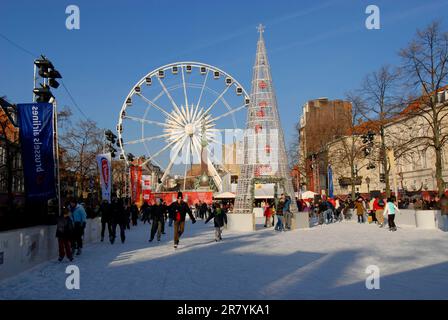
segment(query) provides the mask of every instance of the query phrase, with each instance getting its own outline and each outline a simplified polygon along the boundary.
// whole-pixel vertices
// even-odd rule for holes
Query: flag
[[[332,170],[331,165],[328,165],[328,196],[331,198],[333,198],[334,189],[333,180],[333,174]]]
[[[22,151],[23,167],[26,196],[31,199],[44,201],[56,197],[54,144],[54,109],[52,104],[48,103],[32,103],[30,104],[18,104],[18,122],[20,130],[20,138]]]
[[[111,168],[111,155],[112,154],[109,153],[105,154],[101,154],[97,155],[97,161],[100,177],[100,181],[102,193],[102,199],[107,200],[110,204],[111,200],[112,179]]]

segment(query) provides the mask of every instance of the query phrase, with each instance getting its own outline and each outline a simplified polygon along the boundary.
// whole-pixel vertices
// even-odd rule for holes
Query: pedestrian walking
[[[212,219],[214,219],[215,235],[215,242],[221,241],[222,239],[222,230],[225,225],[227,225],[227,217],[226,210],[222,208],[221,204],[217,204],[213,214],[212,214],[206,219],[205,224],[206,224]]]
[[[193,224],[196,223],[196,220],[192,214],[191,210],[187,203],[183,201],[183,197],[182,192],[179,192],[177,200],[170,205],[170,211],[172,212],[172,216],[174,221],[174,248],[178,248],[180,238],[184,231],[186,214],[188,214]]]
[[[74,225],[73,236],[73,243],[72,241],[73,251],[77,250],[76,251],[76,255],[80,255],[83,247],[83,239],[84,231],[86,224],[86,220],[87,216],[86,212],[84,208],[81,204],[78,204],[76,200],[73,198],[70,200],[71,216]]]
[[[58,261],[61,262],[65,256],[70,260],[68,261],[73,261],[73,254],[71,249],[73,233],[74,227],[73,222],[70,216],[70,210],[64,206],[62,209],[63,215],[58,217],[56,233],[56,236],[58,240],[59,256]]]

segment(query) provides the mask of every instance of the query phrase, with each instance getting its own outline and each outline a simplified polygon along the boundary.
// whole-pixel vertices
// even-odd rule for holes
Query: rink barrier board
[[[55,236],[56,232],[56,225],[50,226],[39,226],[14,230],[2,232],[0,232],[0,254],[3,258],[0,262],[0,281],[10,277],[15,276],[36,266],[39,264],[53,259],[56,260],[58,256],[58,242]],[[96,242],[100,240],[100,231],[101,227],[100,218],[96,218],[87,220],[84,237],[84,244]]]

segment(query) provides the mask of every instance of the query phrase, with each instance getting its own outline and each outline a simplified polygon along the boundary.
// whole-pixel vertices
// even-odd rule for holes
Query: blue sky
[[[262,0],[192,1],[43,1],[1,0],[0,5],[0,33],[35,54],[45,53],[64,77],[64,82],[84,113],[104,128],[115,128],[123,99],[138,79],[159,66],[176,61],[194,60],[214,65],[230,73],[249,90],[257,40],[256,25],[261,22],[266,25],[265,38],[282,121],[287,141],[291,141],[294,125],[299,119],[302,105],[308,100],[319,97],[342,98],[347,91],[356,88],[366,73],[376,70],[383,64],[396,64],[400,61],[396,52],[410,41],[417,28],[422,28],[435,19],[441,20],[445,31],[448,25],[442,19],[448,8],[448,0],[422,1],[418,0],[370,1],[357,0],[333,1]],[[0,96],[6,95],[13,103],[30,102],[32,95],[33,57],[0,38]],[[78,5],[81,12],[81,29],[69,31],[65,27],[65,8],[70,4]],[[367,30],[364,25],[366,17],[365,8],[370,4],[378,5],[381,11],[381,30]],[[82,117],[62,87],[53,91],[61,106],[71,105],[76,117]]]

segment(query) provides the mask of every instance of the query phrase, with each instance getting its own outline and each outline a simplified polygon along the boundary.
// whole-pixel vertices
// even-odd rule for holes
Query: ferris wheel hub
[[[191,123],[190,123],[185,126],[185,133],[191,137],[194,135],[195,130],[195,126]]]

